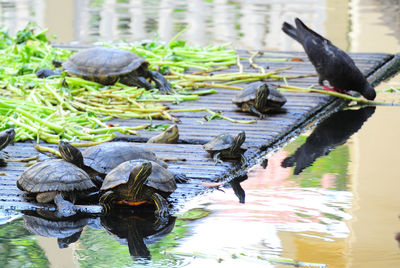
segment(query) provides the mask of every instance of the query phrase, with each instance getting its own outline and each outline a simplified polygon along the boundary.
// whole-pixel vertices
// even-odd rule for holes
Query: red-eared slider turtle
[[[216,136],[209,142],[203,145],[203,149],[210,153],[213,157],[215,163],[222,163],[221,158],[230,158],[234,159],[237,158],[241,158],[242,163],[246,162],[245,161],[243,154],[246,149],[241,147],[244,142],[246,138],[244,130],[234,137],[232,135],[225,133]]]
[[[129,86],[143,87],[150,90],[152,87],[150,83],[146,79],[154,81],[158,89],[162,92],[170,92],[171,86],[167,80],[159,73],[148,69],[149,63],[144,59],[129,51],[114,48],[104,47],[96,47],[81,51],[71,56],[67,62],[63,63],[63,66],[69,75],[80,77],[88,80],[97,82],[106,85],[111,85],[118,81]]]
[[[82,152],[77,148],[73,146],[69,143],[61,140],[58,147],[63,159],[68,162],[72,163],[86,171],[90,176],[96,185],[100,187],[106,174],[123,162],[130,160],[139,159],[139,158],[156,162],[166,168],[168,165],[163,161],[157,158],[157,156],[152,152],[127,142],[112,142],[102,143],[95,146],[89,147]]]
[[[168,204],[165,198],[167,198],[177,187],[174,175],[166,169],[154,162],[139,159],[125,162],[121,164],[110,172],[105,178],[102,186],[100,190],[100,204],[104,206],[106,211],[110,209],[112,205],[116,204],[131,205],[139,205],[145,203],[154,203],[156,208],[155,214],[164,217],[168,211]]]
[[[147,141],[147,143],[166,143],[173,144],[177,143],[177,142],[179,138],[179,131],[177,125],[171,125],[163,132],[155,136],[154,136]]]
[[[8,146],[9,144],[13,142],[15,135],[16,134],[14,129],[12,128],[5,130],[0,132],[0,163],[0,167],[5,167],[7,164],[7,162],[3,159],[7,157],[7,156],[5,153],[1,152],[1,150]]]
[[[72,164],[60,159],[53,159],[42,162],[36,163],[22,172],[17,181],[17,187],[21,190],[35,195],[37,202],[42,203],[48,203],[54,201],[55,196],[59,193],[71,200],[75,202],[75,199],[85,195],[95,188],[95,186],[87,173],[73,164]]]
[[[275,87],[264,82],[255,82],[250,84],[246,87],[233,98],[232,102],[238,106],[242,111],[247,112],[251,112],[257,115],[261,118],[265,118],[267,112],[272,111],[279,110],[286,103],[286,99]]]

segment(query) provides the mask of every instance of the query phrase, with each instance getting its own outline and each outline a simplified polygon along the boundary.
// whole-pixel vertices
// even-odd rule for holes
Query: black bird
[[[319,84],[327,90],[332,90],[324,85],[322,81],[327,80],[334,89],[336,91],[345,93],[349,90],[357,91],[368,100],[372,100],[376,98],[376,93],[374,89],[369,83],[350,57],[345,52],[333,45],[330,41],[307,27],[300,19],[296,18],[295,21],[296,27],[286,22],[283,23],[282,30],[291,37],[300,43],[303,47],[309,59],[316,69],[319,76]]]

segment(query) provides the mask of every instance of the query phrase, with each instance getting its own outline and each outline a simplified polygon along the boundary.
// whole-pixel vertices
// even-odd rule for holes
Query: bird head
[[[374,100],[376,96],[376,93],[373,87],[367,82],[364,86],[361,92],[360,92],[366,99],[370,100]]]

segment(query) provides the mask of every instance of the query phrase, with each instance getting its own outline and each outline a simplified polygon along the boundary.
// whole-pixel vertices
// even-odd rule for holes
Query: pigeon
[[[296,27],[286,22],[283,23],[282,28],[283,31],[302,45],[309,59],[316,69],[319,76],[319,84],[327,90],[333,90],[323,84],[323,81],[328,81],[335,91],[348,94],[348,90],[356,91],[369,100],[374,100],[376,96],[376,93],[374,89],[368,82],[365,77],[357,67],[352,59],[344,51],[333,45],[330,41],[307,27],[300,19],[296,18],[295,21]]]

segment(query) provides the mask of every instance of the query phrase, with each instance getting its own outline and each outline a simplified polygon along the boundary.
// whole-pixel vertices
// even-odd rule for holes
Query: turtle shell
[[[81,51],[71,56],[68,61],[63,64],[63,66],[70,75],[81,77],[87,80],[94,81],[106,85],[114,84],[121,75],[124,75],[136,70],[143,65],[146,67],[150,64],[142,58],[131,52],[119,49],[106,47],[96,47]]]
[[[136,159],[143,159],[152,161],[157,163],[161,165],[166,168],[168,165],[163,161],[157,158],[157,156],[152,152],[148,150],[127,142],[107,142],[95,146],[89,147],[82,152],[84,160],[84,164],[90,167],[96,171],[101,173],[106,174],[123,162]]]
[[[78,190],[87,190],[91,188],[95,188],[95,186],[86,172],[74,165],[63,160],[57,159],[37,163],[26,169],[19,177],[17,181],[17,185],[20,190],[26,191],[32,193],[37,193],[51,191],[61,191],[66,192]]]
[[[171,193],[177,189],[175,178],[173,174],[165,168],[160,165],[156,162],[150,161],[152,165],[152,171],[150,175],[146,180],[145,185],[166,193]],[[100,191],[105,191],[113,188],[119,185],[124,184],[128,182],[130,173],[133,168],[134,167],[148,161],[148,160],[139,159],[127,161],[119,165],[106,175],[101,188]]]
[[[264,82],[255,82],[250,84],[246,87],[240,92],[232,99],[232,102],[237,105],[240,106],[244,103],[251,102],[249,103],[254,103],[256,97],[257,89],[261,86],[267,84]],[[266,108],[278,108],[285,104],[287,100],[286,99],[277,89],[275,86],[269,85],[268,86],[269,92],[268,97],[268,101],[266,104]]]
[[[256,94],[257,90],[261,84],[264,84],[261,82],[255,82],[248,85],[235,96],[232,100],[233,103],[239,105],[245,102],[254,101],[256,97]]]
[[[234,137],[231,135],[226,133],[222,133],[214,137],[212,140],[207,143],[203,145],[203,149],[209,152],[219,151],[226,150],[232,147],[233,141],[234,141]]]

